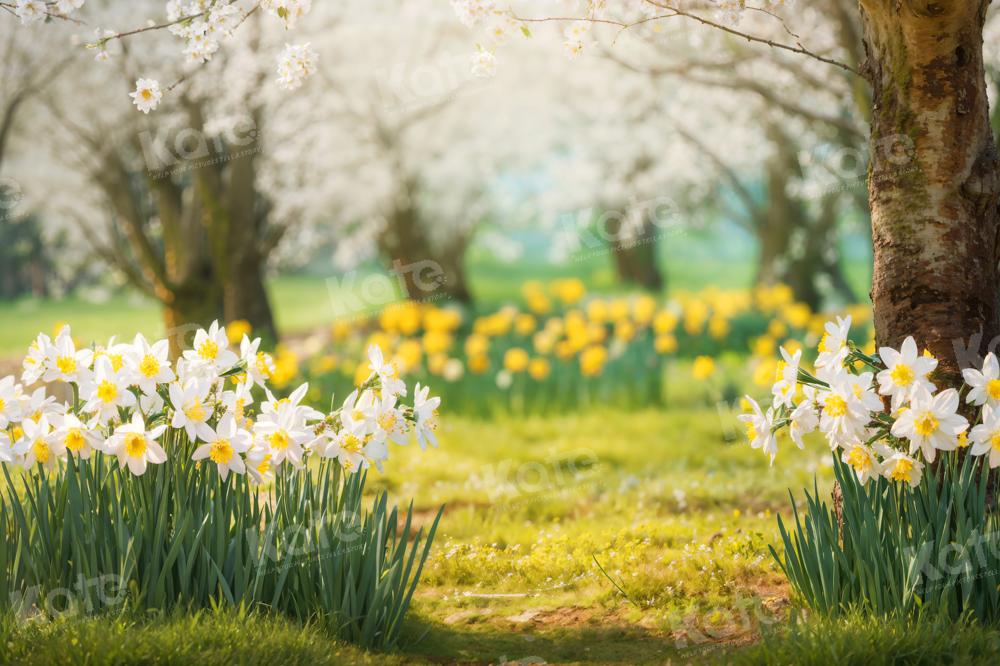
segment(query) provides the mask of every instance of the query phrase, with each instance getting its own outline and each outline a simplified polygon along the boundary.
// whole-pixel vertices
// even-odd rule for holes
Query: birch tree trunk
[[[869,183],[874,249],[873,303],[878,345],[898,346],[910,334],[939,358],[943,378],[954,385],[960,381],[960,367],[975,362],[975,358],[1000,331],[998,316],[998,245],[1000,184],[997,151],[991,130],[983,60],[983,26],[989,0],[861,0],[867,59],[862,70],[873,88],[873,105]],[[971,346],[972,355],[956,353]]]

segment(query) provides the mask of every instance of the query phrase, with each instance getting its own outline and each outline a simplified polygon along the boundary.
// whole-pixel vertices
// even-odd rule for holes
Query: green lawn
[[[157,303],[127,292],[98,300],[79,296],[49,300],[25,299],[0,303],[0,358],[21,356],[39,331],[51,334],[58,325],[69,323],[79,340],[105,340],[116,334],[121,339],[131,339],[137,331],[155,337],[163,333],[162,315]],[[512,265],[488,256],[473,256],[469,276],[479,309],[486,311],[520,299],[521,285],[527,280],[549,280],[570,276],[582,278],[592,292],[613,293],[628,289],[618,283],[606,257],[598,256],[560,266],[522,261]],[[302,333],[327,325],[339,315],[338,300],[344,297],[340,293],[358,282],[312,274],[277,277],[270,282],[269,289],[279,330],[284,334]],[[695,291],[710,284],[729,289],[745,288],[753,282],[753,262],[745,257],[714,257],[702,245],[674,248],[665,263],[669,290]],[[871,268],[861,260],[847,263],[848,276],[857,294],[866,294]]]
[[[418,522],[426,524],[441,503],[448,505],[397,654],[367,654],[332,639],[321,625],[303,626],[267,615],[227,612],[145,617],[63,618],[54,622],[0,625],[0,661],[8,663],[189,663],[307,664],[522,663],[809,663],[988,663],[1000,646],[1000,632],[966,627],[912,625],[853,618],[829,622],[793,613],[788,589],[767,548],[778,542],[775,517],[791,513],[787,488],[797,492],[818,476],[821,489],[829,489],[832,477],[827,449],[818,439],[803,452],[783,440],[776,465],[744,444],[732,409],[719,403],[714,386],[690,379],[690,365],[678,364],[672,369],[673,401],[668,409],[622,413],[606,410],[546,418],[480,420],[444,415],[440,448],[423,451],[413,445],[394,449],[385,474],[371,476],[371,489],[385,487],[400,503],[413,498]],[[725,368],[734,382],[746,381],[732,358]]]
[[[151,337],[163,334],[162,314],[156,302],[134,295],[116,295],[104,300],[91,300],[78,296],[54,300],[25,299],[14,302],[0,302],[0,357],[22,354],[38,332],[51,333],[58,324],[67,323],[71,325],[75,336],[82,340],[105,340],[116,334],[121,339],[131,339],[137,331]],[[288,332],[309,330],[327,324],[332,318],[331,291],[326,279],[307,276],[284,276],[271,281],[269,289],[279,329]]]
[[[786,486],[803,487],[818,469],[825,484],[830,476],[822,449],[788,451],[783,466],[770,468],[766,459],[737,440],[735,415],[718,407],[712,390],[689,379],[689,366],[675,367],[678,401],[671,410],[624,414],[606,410],[555,418],[485,421],[445,416],[439,449],[395,448],[385,475],[372,475],[372,488],[385,487],[401,502],[414,497],[418,521],[427,521],[442,502],[448,507],[416,598],[401,655],[372,658],[378,663],[496,663],[536,656],[550,662],[659,663],[669,656],[693,655],[721,641],[701,639],[705,631],[738,631],[722,645],[756,639],[758,627],[732,628],[742,603],[760,603],[770,617],[785,618],[788,604],[786,588],[766,549],[776,538],[774,514],[788,511]],[[180,663],[200,650],[219,661],[229,645],[237,651],[233,663],[354,663],[359,654],[344,646],[333,647],[321,629],[260,617],[239,620],[225,614],[215,616],[79,620],[6,628],[8,660],[20,663],[118,663],[158,658],[163,663]]]
[[[447,418],[442,427],[440,448],[424,452],[414,446],[395,449],[385,476],[373,475],[373,487],[386,487],[399,501],[415,498],[418,520],[428,520],[440,502],[448,507],[397,654],[367,654],[331,639],[321,625],[304,626],[266,615],[225,612],[184,615],[85,619],[80,617],[0,626],[0,660],[9,663],[207,663],[290,664],[537,663],[777,663],[985,663],[1000,645],[1000,633],[961,627],[917,627],[852,619],[835,622],[800,619],[792,626],[788,589],[766,548],[776,540],[775,514],[789,515],[788,487],[799,489],[819,474],[821,487],[829,487],[831,475],[824,447],[818,442],[802,453],[784,441],[776,466],[737,439],[733,414],[716,406],[711,390],[686,379],[687,367],[677,369],[676,383],[684,401],[670,410],[623,414],[605,411],[563,417],[500,422]]]
[[[424,452],[414,446],[394,450],[386,475],[373,477],[373,487],[386,487],[402,501],[413,496],[420,519],[427,519],[441,502],[448,506],[407,630],[405,661],[492,663],[538,656],[549,662],[656,663],[669,655],[684,653],[674,634],[682,626],[715,616],[748,595],[758,595],[779,611],[785,604],[782,583],[766,552],[766,540],[775,538],[773,513],[785,508],[784,485],[804,483],[823,454],[797,455],[793,473],[769,469],[765,460],[744,446],[725,442],[733,422],[721,420],[705,396],[691,396],[691,408],[669,413],[644,412],[631,415],[604,413],[500,423],[452,418],[444,423],[440,448]],[[126,658],[145,659],[163,649],[165,661],[180,661],[202,649],[219,659],[228,644],[238,649],[234,662],[266,663],[286,653],[294,663],[351,663],[357,655],[345,647],[325,656],[320,649],[323,631],[259,617],[251,621],[252,635],[241,636],[238,622],[224,615],[192,621],[183,617],[163,618],[141,629],[136,620],[69,621],[55,625],[11,630],[7,642],[13,660],[55,663],[89,652],[99,664]],[[596,566],[594,557],[628,594],[624,597]]]
[[[246,663],[250,664],[573,663],[894,663],[894,655],[927,663],[982,661],[1000,646],[996,632],[964,628],[909,626],[852,619],[824,623],[812,618],[792,624],[790,593],[767,548],[778,542],[775,515],[791,513],[787,489],[799,490],[818,475],[822,488],[832,483],[829,455],[820,442],[802,453],[784,441],[776,466],[744,443],[733,409],[720,401],[716,384],[693,382],[687,363],[673,367],[668,409],[621,413],[606,409],[549,418],[478,420],[443,414],[440,448],[423,452],[414,446],[394,450],[386,475],[372,475],[372,488],[385,487],[401,502],[414,498],[418,521],[428,522],[440,503],[448,506],[406,629],[403,649],[394,655],[368,654],[333,640],[321,625],[302,626],[276,617],[227,611],[170,616],[66,617],[53,622],[0,623],[0,663]],[[80,298],[0,304],[0,358],[20,354],[35,334],[67,321],[83,340],[161,333],[160,313],[153,302],[118,295],[99,304]],[[577,276],[596,292],[620,291],[605,256],[560,266],[524,260],[513,266],[485,256],[474,256],[471,283],[484,309],[517,299],[524,280]],[[710,283],[725,288],[744,288],[753,276],[753,264],[744,255],[716,255],[704,244],[678,242],[665,250],[670,289],[696,290]],[[334,318],[338,284],[316,276],[280,277],[269,285],[280,329],[286,333],[322,327]],[[851,282],[863,293],[871,272],[864,261],[848,264]],[[739,357],[722,361],[734,382],[747,382]]]

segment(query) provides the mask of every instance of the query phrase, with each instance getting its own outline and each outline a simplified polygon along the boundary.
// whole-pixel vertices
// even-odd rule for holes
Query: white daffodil
[[[52,421],[53,429],[48,437],[49,444],[54,448],[60,447],[74,456],[79,458],[86,459],[90,458],[94,449],[100,447],[102,443],[102,438],[96,429],[98,424],[96,417],[86,423],[80,420],[76,415],[70,413],[53,417]]]
[[[932,357],[920,355],[913,337],[909,336],[904,341],[899,351],[888,347],[881,347],[878,354],[887,368],[878,373],[879,393],[891,397],[892,410],[896,410],[912,397],[919,388],[933,393],[936,387],[927,379],[927,375],[937,367],[937,360]]]
[[[438,447],[438,441],[434,431],[438,428],[438,408],[441,402],[440,397],[429,397],[429,387],[423,387],[417,382],[414,391],[414,399],[413,412],[415,420],[414,431],[420,448],[425,450],[427,441],[434,447]]]
[[[93,378],[81,387],[81,395],[86,401],[83,408],[85,412],[97,414],[100,424],[105,424],[117,416],[119,408],[133,407],[136,403],[135,395],[129,390],[129,384],[124,374],[114,370],[112,359],[105,355],[97,357],[94,366]]]
[[[254,401],[252,393],[252,388],[253,384],[249,381],[237,383],[234,389],[225,391],[221,394],[221,402],[226,412],[233,415],[239,426],[244,426],[246,422],[250,421],[246,414],[246,410],[253,405]]]
[[[11,463],[15,461],[18,456],[15,452],[13,443],[10,435],[7,431],[0,429],[0,463]]]
[[[184,352],[183,356],[191,363],[200,365],[211,369],[218,374],[229,370],[238,362],[239,358],[234,352],[229,349],[229,341],[224,327],[220,326],[218,322],[214,321],[208,330],[201,329],[196,332],[193,349]]]
[[[126,366],[126,358],[131,350],[131,345],[116,342],[116,337],[112,337],[106,346],[97,346],[94,351],[94,357],[95,363],[98,358],[105,357],[110,361],[112,369],[117,373],[123,373],[127,371]],[[125,379],[130,379],[126,376]]]
[[[340,431],[331,434],[328,444],[321,450],[321,455],[328,458],[336,458],[341,466],[349,472],[354,472],[368,467],[368,463],[363,454],[365,443],[365,436],[357,431],[344,427]]]
[[[186,385],[189,381],[201,381],[208,384],[214,384],[220,380],[218,373],[212,365],[207,364],[190,360],[182,356],[176,360],[175,367],[176,381],[182,385]]]
[[[112,435],[108,438],[103,447],[106,452],[117,457],[120,466],[128,468],[133,475],[142,476],[145,472],[149,463],[160,464],[166,462],[167,457],[165,452],[156,440],[161,436],[167,426],[161,425],[147,431],[145,424],[140,414],[134,413],[130,421],[117,427]]]
[[[308,392],[308,383],[304,383],[297,388],[286,398],[277,399],[269,390],[265,389],[267,400],[261,404],[261,415],[263,416],[276,414],[279,409],[286,405],[296,408],[296,414],[306,421],[310,421],[321,420],[325,415],[310,407],[299,405]]]
[[[964,369],[962,372],[965,383],[971,388],[966,398],[966,402],[977,406],[985,404],[995,407],[1000,406],[1000,363],[993,352],[989,352],[985,358],[982,370],[970,369]]]
[[[946,389],[934,396],[924,389],[919,389],[910,401],[910,407],[901,413],[891,428],[892,435],[899,438],[907,438],[910,442],[910,456],[920,449],[927,462],[934,462],[937,450],[950,451],[957,447],[959,434],[966,430],[969,424],[966,418],[956,413],[960,402],[958,392],[954,389]]]
[[[301,467],[305,448],[315,437],[311,431],[305,428],[303,420],[296,407],[290,404],[280,405],[278,411],[264,415],[256,421],[253,427],[254,434],[269,447],[271,454],[271,463],[277,467],[287,460],[295,467]]]
[[[844,449],[841,460],[852,468],[860,483],[864,485],[872,478],[881,473],[881,468],[872,448],[860,443],[848,444]]]
[[[159,340],[151,345],[142,334],[137,334],[127,353],[126,362],[132,381],[145,395],[151,395],[156,393],[158,385],[171,382],[176,378],[171,368],[169,358],[169,344],[167,340]]]
[[[377,399],[373,391],[367,389],[359,393],[357,389],[348,395],[341,408],[341,421],[345,428],[365,436],[373,432],[377,426],[376,421],[377,409],[376,405]]]
[[[982,423],[973,427],[969,436],[973,444],[970,453],[977,456],[983,455],[989,451],[989,465],[992,469],[1000,465],[1000,409],[985,404],[982,414]]]
[[[240,454],[247,452],[251,444],[251,437],[248,432],[238,427],[232,415],[224,415],[215,429],[205,425],[199,426],[200,436],[205,443],[194,451],[192,460],[198,461],[208,458],[216,465],[221,478],[225,480],[231,471],[242,475],[246,470],[246,466]]]
[[[19,404],[17,410],[22,421],[31,420],[37,422],[44,416],[52,417],[65,412],[66,406],[57,402],[55,396],[48,396],[44,387],[40,387],[31,393],[18,395]]]
[[[381,391],[383,395],[387,394],[399,396],[406,396],[406,388],[405,384],[399,377],[398,368],[392,363],[385,360],[382,350],[378,345],[372,345],[368,348],[369,368],[378,376],[380,383]]]
[[[51,345],[50,337],[44,334],[39,334],[29,347],[29,350],[22,363],[22,371],[21,381],[26,385],[30,385],[40,380],[46,369],[46,351]]]
[[[14,453],[21,457],[22,464],[26,469],[38,464],[49,470],[53,470],[65,455],[65,448],[58,442],[49,442],[50,426],[47,416],[43,416],[36,422],[29,419],[22,422],[23,435],[14,448]]]
[[[271,464],[272,454],[269,447],[264,443],[254,443],[247,452],[245,462],[246,472],[253,482],[260,484],[266,484],[271,482],[274,478],[275,466]]]
[[[157,414],[164,411],[165,405],[164,398],[158,393],[147,394],[139,392],[138,403],[140,411],[146,415]]]
[[[895,481],[906,481],[911,487],[916,487],[920,483],[924,466],[922,462],[902,452],[894,452],[882,461],[880,472],[885,478]]]
[[[819,393],[818,401],[822,406],[819,428],[827,436],[832,448],[865,439],[866,427],[871,419],[871,413],[882,408],[882,402],[872,389],[873,374],[869,372],[854,376],[842,369],[829,377],[830,390]]]
[[[258,350],[262,340],[258,337],[252,341],[244,334],[240,347],[240,359],[246,363],[246,375],[250,386],[257,385],[264,386],[275,370],[273,357],[269,354]]]
[[[398,445],[404,445],[408,443],[405,415],[396,405],[396,396],[387,395],[375,401],[375,421],[376,425],[364,447],[363,455],[381,471],[383,464],[389,457],[388,443],[391,441]]]
[[[208,381],[194,378],[188,380],[183,386],[175,382],[170,384],[168,390],[171,404],[174,409],[170,427],[178,429],[183,428],[192,442],[197,441],[199,436],[198,432],[199,427],[205,424],[213,415],[213,408],[209,401],[209,396],[212,385]]]
[[[89,368],[93,360],[93,353],[90,349],[76,350],[69,326],[63,326],[55,340],[45,351],[45,371],[42,377],[42,381],[49,382],[58,381],[80,383],[89,378]]]
[[[382,442],[391,441],[398,445],[407,445],[408,441],[405,416],[400,408],[396,405],[397,401],[396,395],[384,395],[380,400],[376,400],[376,411],[375,420],[376,426],[372,434],[374,440]]]
[[[793,408],[793,400],[798,383],[798,371],[802,353],[801,350],[797,350],[793,355],[789,355],[787,351],[782,347],[780,351],[783,360],[778,362],[777,380],[772,387],[773,400],[772,406],[776,408],[783,406]]]
[[[774,420],[773,408],[768,408],[767,413],[763,411],[755,400],[746,395],[746,399],[753,409],[752,413],[739,415],[738,419],[746,424],[746,434],[752,448],[759,449],[769,455],[772,465],[777,452],[777,441],[773,432]]]
[[[845,318],[837,317],[836,323],[828,321],[825,325],[825,332],[818,346],[818,356],[814,366],[821,372],[820,377],[826,380],[826,375],[832,372],[837,372],[842,366],[848,352],[847,343],[852,319],[850,315]]]
[[[819,406],[817,402],[816,389],[811,386],[803,386],[803,399],[792,411],[789,417],[790,423],[790,435],[793,441],[800,449],[804,448],[803,436],[816,430],[819,425],[820,419]]]
[[[7,376],[0,380],[0,430],[5,429],[10,422],[20,420],[20,402],[21,388],[16,382],[14,376]]]

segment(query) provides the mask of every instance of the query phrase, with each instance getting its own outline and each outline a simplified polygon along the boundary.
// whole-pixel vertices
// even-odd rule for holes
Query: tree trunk
[[[814,311],[818,311],[826,299],[831,297],[840,306],[856,303],[856,296],[844,276],[838,250],[838,219],[840,195],[835,192],[822,197],[816,216],[808,219],[805,225],[796,229],[785,272],[782,280],[791,287],[798,301],[808,304]]]
[[[394,212],[378,239],[379,248],[388,262],[405,298],[423,301],[443,298],[455,300],[467,305],[472,303],[473,299],[468,285],[464,259],[467,242],[464,238],[457,237],[442,250],[435,250],[420,225],[417,209],[409,205],[401,205]]]
[[[661,291],[664,286],[664,280],[657,261],[656,228],[651,220],[644,219],[637,234],[626,234],[622,233],[623,220],[617,219],[608,222],[609,227],[614,226],[606,230],[610,237],[609,243],[612,251],[616,271],[620,280],[637,285],[650,291]]]
[[[245,320],[251,324],[255,336],[259,336],[270,345],[277,341],[276,328],[268,294],[264,283],[263,262],[255,251],[239,255],[231,259],[229,280],[225,283],[223,295],[225,321]]]
[[[874,263],[872,296],[878,345],[899,346],[908,334],[938,357],[943,380],[956,386],[961,380],[960,367],[971,364],[1000,331],[998,315],[998,246],[1000,182],[997,153],[990,126],[981,41],[988,0],[950,0],[890,2],[886,0],[861,0],[867,58],[863,71],[873,88],[873,107],[869,193],[872,216]],[[971,347],[972,355],[955,353]]]
[[[192,279],[176,287],[163,302],[165,328],[170,347],[170,356],[174,359],[178,358],[183,350],[192,348],[195,332],[200,328],[208,328],[212,321],[221,318],[221,310],[217,287],[210,278],[203,280]]]
[[[185,201],[184,191],[165,178],[150,184],[156,197],[156,209],[163,224],[163,265],[165,284],[156,292],[164,307],[164,317],[171,358],[178,358],[182,351],[191,347],[196,329],[206,327],[213,321],[222,317],[222,285],[211,257],[205,232],[206,221],[202,202],[192,195]]]
[[[226,321],[244,320],[250,323],[255,335],[262,337],[266,343],[272,344],[277,341],[277,331],[264,279],[266,259],[262,252],[263,240],[261,236],[267,224],[267,206],[263,204],[256,182],[256,150],[237,151],[235,156],[227,164],[225,195],[226,234],[220,241],[220,249],[225,255],[223,282],[224,314]],[[259,133],[261,125],[259,114],[255,114],[254,124]]]
[[[465,305],[471,305],[473,301],[473,296],[469,286],[465,263],[465,259],[468,243],[464,237],[458,237],[441,252],[437,253],[438,262],[442,267],[445,281],[441,287],[441,294],[447,298]]]
[[[808,222],[804,204],[788,191],[791,180],[801,178],[802,172],[794,143],[774,125],[770,125],[767,132],[775,152],[766,164],[767,204],[757,212],[754,226],[757,232],[759,249],[756,283],[766,285],[789,282],[790,265],[795,243],[802,244],[801,228]],[[819,298],[813,289],[813,274],[798,276],[795,295],[797,300],[802,300],[815,307]]]

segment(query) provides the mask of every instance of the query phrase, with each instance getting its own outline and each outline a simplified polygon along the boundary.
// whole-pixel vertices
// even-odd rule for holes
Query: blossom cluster
[[[20,19],[22,26],[43,20],[50,16],[67,18],[84,5],[85,0],[15,0],[13,7],[13,12]]]
[[[275,365],[270,355],[260,350],[260,341],[244,335],[238,348],[231,346],[226,330],[214,322],[209,329],[196,332],[193,347],[172,363],[166,339],[150,343],[140,334],[130,343],[109,342],[106,346],[78,349],[67,326],[53,339],[43,334],[37,337],[23,362],[22,384],[11,375],[0,380],[0,461],[32,469],[39,465],[52,470],[69,456],[88,460],[96,451],[115,458],[135,476],[175,455],[210,461],[224,480],[230,473],[247,474],[257,483],[267,483],[284,463],[300,469],[310,455],[337,460],[345,470],[354,471],[373,465],[380,469],[389,455],[388,443],[406,444],[412,432],[422,447],[436,443],[438,397],[430,397],[427,387],[416,385],[412,407],[400,404],[408,389],[377,346],[368,349],[370,375],[335,411],[325,414],[302,403],[309,386],[303,383],[286,398],[276,398],[266,385]],[[30,391],[23,387],[39,382],[69,385],[73,401],[60,402],[43,387]]]
[[[189,65],[200,65],[211,59],[224,41],[229,40],[250,15],[260,9],[280,20],[286,30],[294,28],[297,22],[311,10],[312,0],[268,0],[243,6],[238,0],[167,0],[166,5],[166,21],[159,23],[150,20],[147,26],[124,32],[97,28],[93,42],[86,45],[95,51],[95,60],[104,62],[111,58],[111,47],[116,41],[152,30],[164,29],[184,41],[183,54]],[[73,16],[85,4],[85,0],[15,0],[0,4],[14,14],[26,25],[53,18],[80,21]],[[308,44],[294,46],[289,45],[277,58],[278,84],[284,88],[293,89],[299,87],[305,78],[315,72],[317,56]],[[137,80],[135,90],[129,94],[138,110],[147,114],[158,107],[163,97],[164,90],[157,79],[144,77]]]
[[[619,0],[613,3],[606,0],[569,0],[574,9],[556,18],[542,16],[527,20],[518,17],[512,9],[493,0],[451,0],[452,7],[459,21],[467,27],[481,31],[485,40],[477,46],[477,52],[472,61],[473,74],[479,76],[493,76],[496,69],[496,51],[513,31],[519,30],[526,35],[531,35],[526,24],[531,21],[555,21],[561,26],[563,52],[570,58],[575,58],[584,52],[587,46],[595,42],[591,35],[593,27],[602,23],[616,26],[616,30],[642,25],[654,20],[680,16],[692,17],[703,24],[713,20],[719,23],[723,29],[739,24],[747,9],[746,0],[711,0],[699,9],[706,14],[706,20],[694,16],[689,7],[648,0]],[[772,15],[775,10],[789,3],[785,0],[764,0],[756,10]]]
[[[185,46],[183,53],[191,63],[200,64],[208,61],[219,49],[221,42],[231,38],[236,27],[243,21],[245,14],[236,3],[216,2],[209,0],[196,0],[185,2],[178,0],[170,0],[166,6],[168,29],[172,34],[184,40]]]
[[[765,410],[748,395],[747,399],[751,412],[738,417],[746,424],[750,445],[770,455],[772,463],[777,452],[777,432],[787,427],[792,441],[803,449],[803,435],[818,430],[824,435],[832,451],[841,450],[842,460],[850,466],[863,484],[878,475],[915,486],[920,483],[925,463],[934,463],[938,452],[968,448],[972,455],[981,456],[989,452],[989,467],[1000,467],[1000,363],[992,352],[986,355],[982,369],[963,369],[964,384],[961,389],[949,388],[938,391],[932,379],[939,361],[925,349],[921,354],[913,337],[907,337],[899,349],[881,347],[876,355],[863,354],[848,338],[852,319],[848,316],[826,324],[812,374],[801,366],[801,349],[790,355],[783,347],[769,407]],[[976,422],[972,424],[959,411],[963,396],[966,403],[978,409]]]
[[[520,32],[526,36],[532,35],[528,25],[533,20],[550,20],[546,17],[527,19],[518,16],[513,9],[494,0],[451,0],[452,7],[459,21],[465,26],[476,30],[483,36],[472,59],[472,72],[475,76],[486,77],[493,76],[496,71],[496,51],[514,32]],[[564,53],[569,58],[577,58],[595,41],[592,36],[593,26],[602,23],[609,23],[624,27],[649,20],[662,13],[663,6],[645,0],[622,0],[612,4],[604,0],[575,0],[569,4],[576,5],[566,18],[551,19],[559,23]]]
[[[278,85],[287,90],[293,90],[299,88],[307,78],[315,72],[317,67],[316,63],[318,56],[309,43],[299,45],[286,44],[285,49],[279,57],[278,62]]]
[[[186,2],[171,0],[167,3],[168,30],[185,41],[184,53],[192,64],[200,64],[208,61],[218,51],[221,41],[232,37],[233,33],[257,7],[244,11],[234,2],[218,2],[214,0],[193,0]],[[312,75],[316,70],[317,55],[309,44],[287,46],[277,59],[278,85],[289,90],[299,88],[305,79]],[[286,29],[292,29],[300,18],[311,10],[311,0],[265,0],[259,6],[283,22]],[[162,97],[158,81],[151,79],[139,79],[136,84],[136,90],[130,94],[136,107],[145,114],[156,109]],[[105,39],[99,42],[99,58],[105,51]]]

